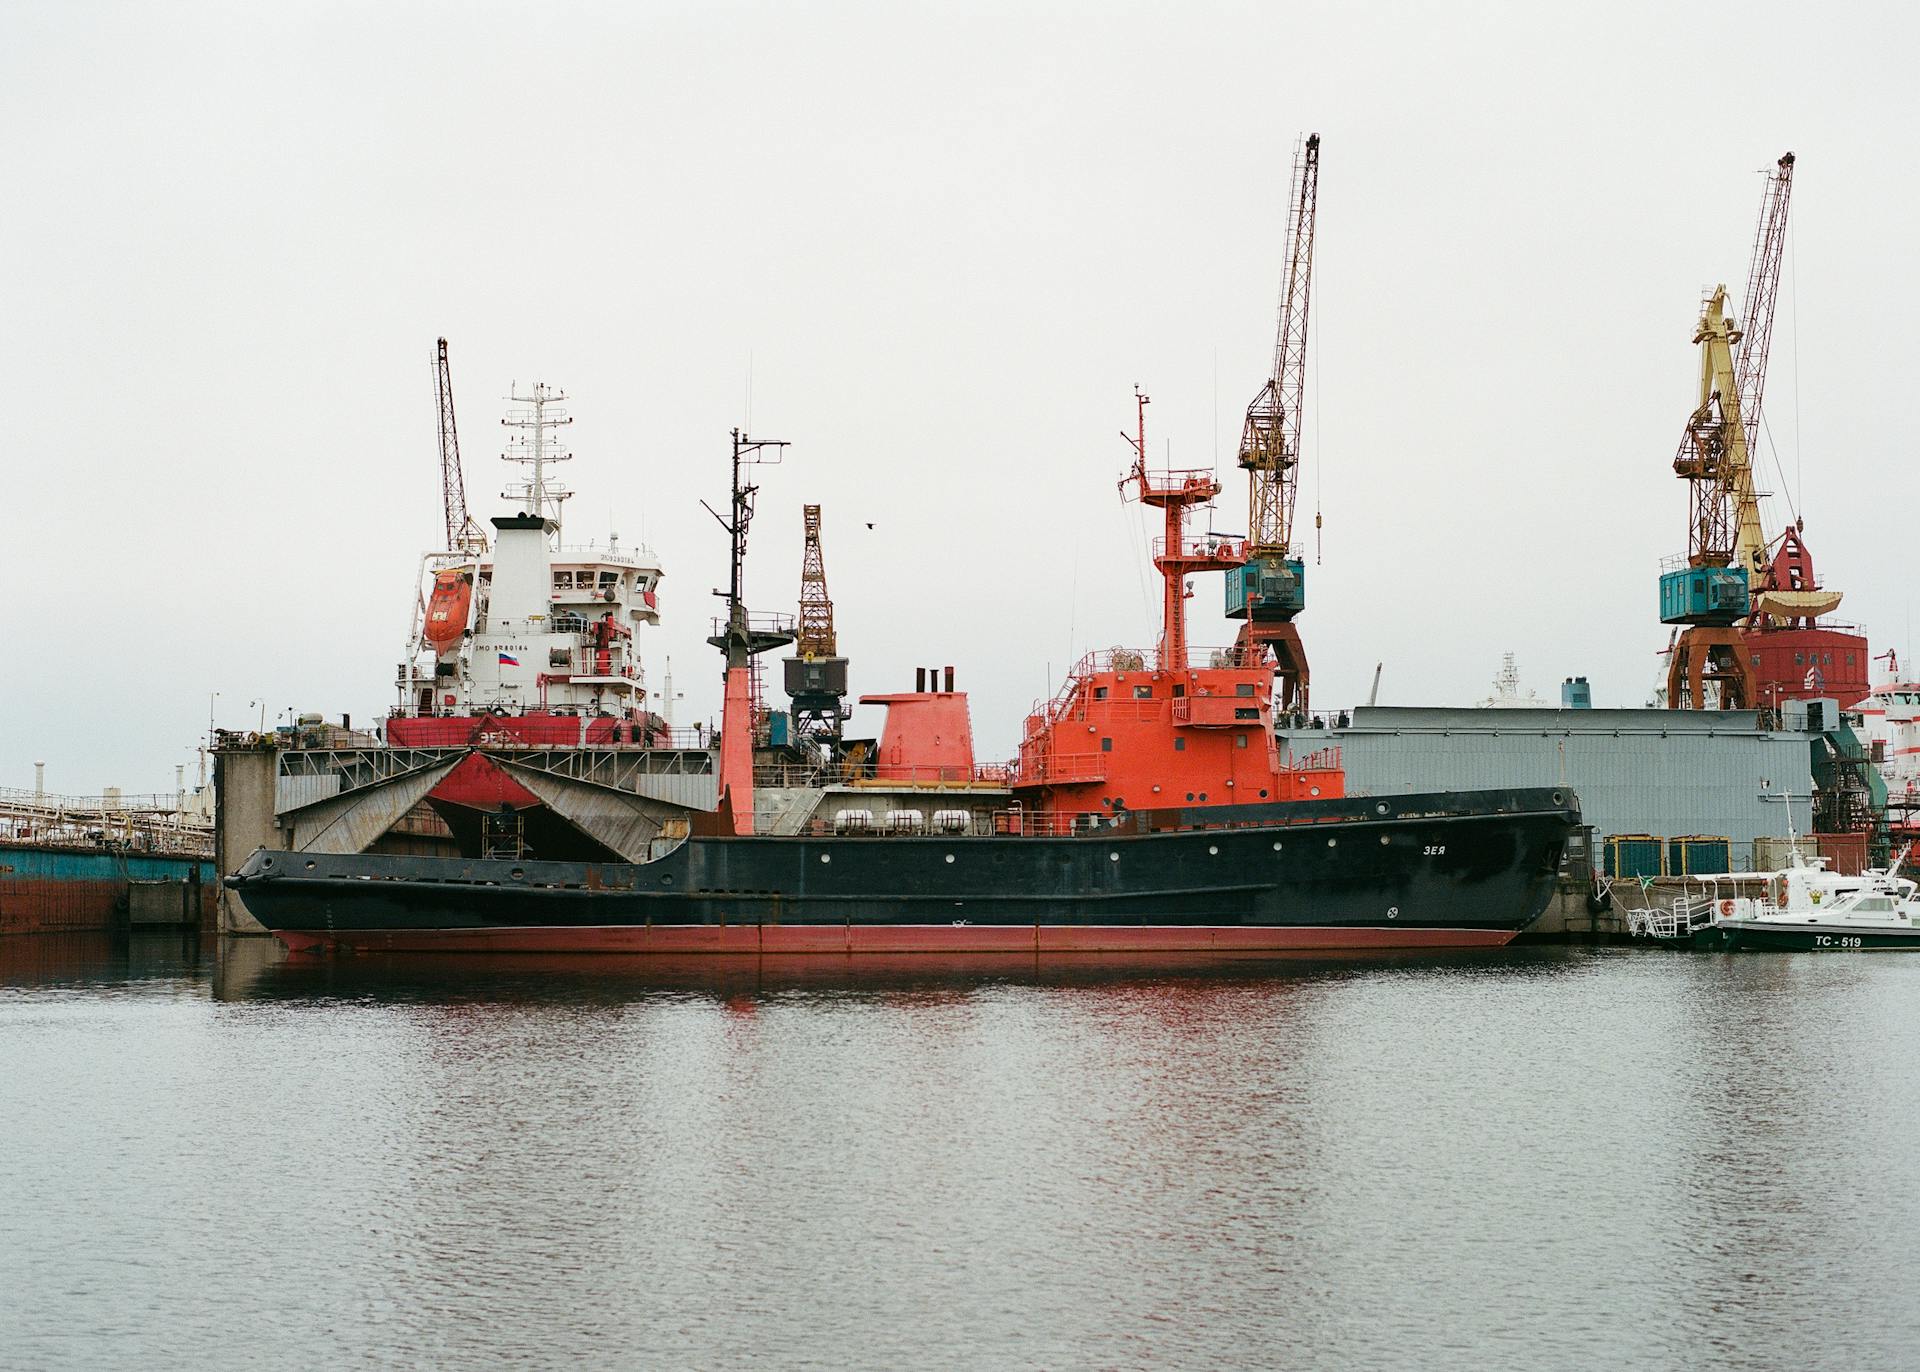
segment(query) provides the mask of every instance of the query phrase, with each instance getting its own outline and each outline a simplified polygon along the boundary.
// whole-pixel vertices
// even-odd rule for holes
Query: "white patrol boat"
[[[1913,880],[1894,875],[1900,865],[1850,876],[1826,870],[1823,859],[1803,860],[1795,851],[1793,865],[1777,872],[1701,877],[1706,894],[1676,904],[1675,914],[1693,923],[1703,912],[1691,907],[1710,902],[1711,928],[1720,933],[1729,951],[1878,951],[1920,948],[1920,889]]]

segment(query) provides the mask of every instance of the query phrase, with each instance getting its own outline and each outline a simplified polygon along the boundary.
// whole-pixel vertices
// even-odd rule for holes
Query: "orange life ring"
[[[1730,899],[1722,899],[1719,904],[1719,908],[1720,914],[1724,917],[1732,917],[1735,907],[1734,901]]]

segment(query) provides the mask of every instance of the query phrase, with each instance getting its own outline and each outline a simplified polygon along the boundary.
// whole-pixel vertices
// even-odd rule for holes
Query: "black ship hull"
[[[786,952],[1206,952],[1482,946],[1506,943],[1541,912],[1553,892],[1564,841],[1580,815],[1571,793],[1542,789],[1365,798],[1134,814],[1121,825],[1071,837],[951,836],[692,837],[652,862],[628,864],[433,858],[260,850],[228,881],[256,918],[290,946],[459,951]]]

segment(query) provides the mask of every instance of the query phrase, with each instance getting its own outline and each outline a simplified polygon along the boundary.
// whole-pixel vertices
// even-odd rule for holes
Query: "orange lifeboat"
[[[472,595],[471,574],[463,571],[445,571],[436,575],[427,610],[424,635],[427,643],[441,654],[457,646],[467,628]]]

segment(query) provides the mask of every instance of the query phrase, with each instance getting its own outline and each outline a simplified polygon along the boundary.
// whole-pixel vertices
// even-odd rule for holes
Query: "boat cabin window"
[[[1135,699],[1151,699],[1153,695],[1152,689],[1150,685],[1136,685],[1133,692]]]
[[[1235,748],[1244,749],[1248,746],[1248,736],[1243,733],[1235,735]]]
[[[571,570],[555,571],[553,575],[553,584],[556,589],[571,589],[574,584],[574,577]]]
[[[1099,700],[1106,699],[1108,695],[1108,688],[1104,686],[1094,688],[1094,699]]]
[[[1183,698],[1186,694],[1186,688],[1184,684],[1174,684],[1172,687],[1172,695],[1176,698]]]
[[[1891,912],[1894,908],[1894,903],[1890,897],[1869,895],[1861,898],[1856,904],[1855,909],[1862,912]]]
[[[1183,736],[1176,736],[1173,741],[1173,747],[1175,751],[1184,751],[1186,748],[1186,738]]]
[[[1101,751],[1108,752],[1112,751],[1112,740],[1109,736],[1101,738]]]
[[[1251,697],[1255,690],[1254,683],[1250,682],[1242,682],[1236,684],[1235,695],[1242,697]]]
[[[618,578],[618,573],[610,571],[600,571],[599,576],[599,585],[603,588],[610,588],[614,586]]]

